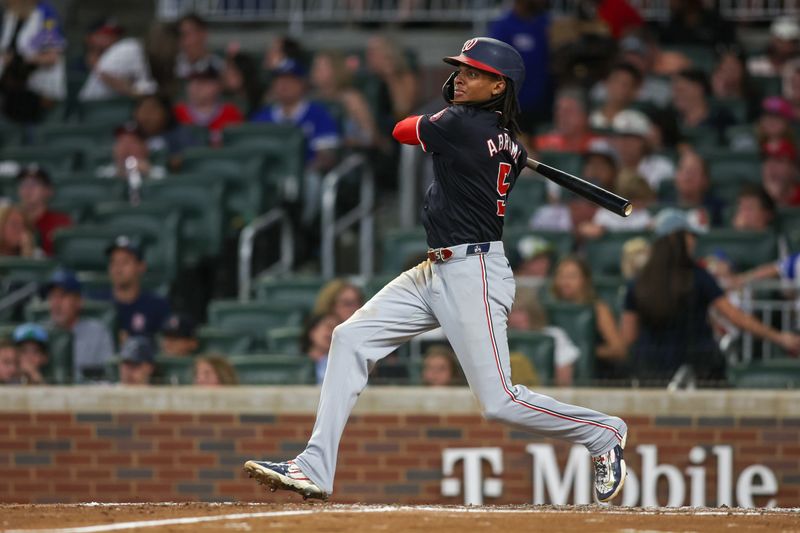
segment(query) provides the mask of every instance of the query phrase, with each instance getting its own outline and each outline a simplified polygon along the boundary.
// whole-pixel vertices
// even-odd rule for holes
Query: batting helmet
[[[471,38],[463,44],[460,55],[442,58],[444,62],[454,65],[464,64],[480,70],[488,72],[511,79],[517,94],[525,78],[525,68],[522,58],[516,49],[504,42],[488,37]]]

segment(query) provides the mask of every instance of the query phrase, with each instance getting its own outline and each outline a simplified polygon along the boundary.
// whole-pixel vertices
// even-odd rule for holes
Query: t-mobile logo
[[[490,467],[492,475],[500,476],[503,472],[502,457],[502,449],[494,447],[495,448],[470,448],[446,449],[443,453],[443,473],[444,477],[441,482],[441,493],[445,496],[458,496],[464,490],[464,504],[469,505],[482,505],[484,496],[489,497],[499,497],[502,493],[502,481],[494,477],[483,478],[483,460],[487,461]],[[455,464],[461,460],[463,464],[463,481],[452,476]]]

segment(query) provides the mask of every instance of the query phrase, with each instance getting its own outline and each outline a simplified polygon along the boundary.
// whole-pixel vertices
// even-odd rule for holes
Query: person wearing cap
[[[772,96],[764,99],[761,106],[762,112],[760,116],[756,127],[756,131],[758,138],[758,144],[763,147],[767,142],[785,139],[793,142],[795,138],[793,127],[796,119],[795,112],[790,102],[779,96]]]
[[[606,91],[606,97],[603,103],[590,114],[589,121],[593,130],[606,131],[613,128],[614,119],[617,115],[631,106],[635,101],[643,80],[641,72],[630,63],[616,63],[606,77],[604,83]]]
[[[242,123],[245,119],[242,113],[233,103],[223,102],[221,97],[223,88],[219,70],[210,64],[199,70],[194,70],[189,74],[186,94],[187,100],[176,105],[174,109],[175,116],[180,124],[204,127],[209,130],[209,138],[212,145],[218,146],[222,145],[222,131],[225,127]]]
[[[150,151],[145,133],[135,121],[128,121],[118,126],[113,130],[114,136],[114,143],[112,147],[112,162],[106,165],[101,165],[95,169],[95,176],[105,178],[119,178],[128,179],[132,171],[138,172],[142,178],[160,179],[166,176],[166,169],[161,165],[153,163],[150,156]]]
[[[89,379],[97,379],[103,376],[107,362],[113,357],[114,351],[113,339],[108,329],[100,320],[82,317],[81,312],[82,305],[81,284],[72,271],[62,269],[58,269],[53,274],[45,287],[45,292],[50,314],[48,327],[66,331],[71,334],[73,359],[73,381],[77,383]]]
[[[149,65],[142,45],[136,38],[124,37],[124,30],[114,18],[97,21],[90,29],[86,38],[86,62],[90,73],[78,95],[79,101],[92,101],[105,100],[122,97],[131,97],[154,92],[156,85],[152,78]]]
[[[196,335],[196,324],[190,316],[182,313],[176,313],[169,316],[162,326],[160,333],[160,354],[164,356],[173,357],[187,357],[195,355],[199,347],[199,342]]]
[[[787,62],[797,57],[800,52],[800,25],[795,16],[779,16],[773,20],[770,26],[768,47],[765,54],[752,57],[747,64],[748,71],[754,76],[764,77],[781,76],[783,68]]]
[[[761,172],[762,184],[767,193],[778,207],[785,207],[800,206],[800,174],[798,170],[798,154],[795,145],[786,139],[768,141],[762,148],[762,163]]]
[[[185,80],[191,76],[192,72],[202,70],[209,66],[221,71],[224,65],[222,58],[211,52],[208,45],[208,22],[196,13],[187,13],[179,19],[177,25],[179,36],[179,51],[175,61],[175,75],[178,79]]]
[[[619,53],[617,60],[621,63],[627,63],[635,67],[642,75],[642,81],[636,96],[636,102],[652,104],[660,108],[666,107],[671,99],[671,87],[669,82],[663,78],[664,69],[670,69],[675,62],[688,66],[689,62],[683,55],[670,51],[664,51],[659,48],[659,44],[652,33],[645,28],[641,28],[629,33],[619,41]],[[595,84],[591,91],[591,101],[596,102],[601,102],[605,100],[607,95],[605,85],[602,81]]]
[[[44,368],[47,364],[49,359],[48,347],[49,336],[45,328],[37,324],[31,323],[26,323],[15,328],[12,335],[12,339],[17,349],[21,378],[24,383],[33,384],[46,384],[43,374]]]
[[[616,114],[611,124],[611,131],[610,144],[619,156],[619,169],[616,186],[618,188],[635,176],[642,176],[653,191],[658,191],[661,182],[674,178],[675,166],[669,158],[655,153],[651,153],[653,141],[654,127],[647,115],[639,111],[631,109],[626,109]]]
[[[556,98],[555,106],[554,129],[544,134],[537,135],[534,139],[534,143],[536,151],[549,151],[583,153],[589,144],[598,137],[589,130],[587,103],[581,88],[566,88],[560,90]]]
[[[19,359],[16,347],[12,341],[5,339],[0,339],[0,385],[13,385],[23,383],[20,376]]]
[[[142,287],[142,278],[146,271],[147,267],[140,244],[126,235],[120,235],[107,247],[106,254],[108,258],[108,271],[112,287],[97,294],[96,299],[112,301],[116,309],[117,338],[122,341],[129,336],[134,335],[155,336],[170,313],[170,306],[166,299]]]
[[[695,211],[705,227],[722,225],[724,204],[720,199],[715,196],[711,190],[711,185],[708,166],[705,160],[697,153],[691,150],[684,150],[681,154],[675,177],[675,186],[676,196],[673,201],[676,206],[686,211]]]
[[[660,21],[656,26],[660,42],[665,46],[674,45],[691,45],[711,47],[721,44],[736,42],[736,28],[733,22],[722,17],[717,8],[705,7],[712,5],[699,0],[670,0],[668,9],[669,19]]]
[[[68,214],[50,210],[49,203],[53,196],[53,188],[49,174],[43,169],[37,165],[30,165],[21,169],[16,178],[19,205],[28,227],[35,230],[37,239],[44,253],[49,256],[53,256],[53,234],[56,229],[69,226],[73,223]]]
[[[517,242],[516,249],[518,260],[514,266],[513,270],[514,276],[529,277],[544,279],[550,276],[555,256],[555,248],[551,243],[539,237],[529,235],[521,239]]]
[[[736,121],[732,114],[722,105],[716,106],[711,104],[712,91],[709,79],[704,71],[694,68],[682,70],[672,77],[673,101],[673,106],[677,116],[679,128],[682,134],[686,134],[690,136],[700,130],[707,130],[710,135],[716,137],[717,144],[725,144],[725,132],[728,127],[734,125]]]
[[[150,385],[156,367],[155,360],[155,348],[151,339],[144,336],[131,336],[124,341],[120,349],[119,356],[119,377],[121,385],[128,385],[141,386]]]
[[[700,230],[685,213],[676,209],[664,209],[656,217],[651,254],[639,275],[629,286],[626,294],[622,319],[622,333],[635,374],[643,385],[666,383],[683,365],[688,365],[699,382],[722,382],[725,377],[725,362],[714,339],[707,313],[713,309],[737,327],[775,343],[790,353],[797,355],[800,351],[800,335],[776,330],[734,306],[711,275],[696,262],[693,256],[696,244],[696,235]]]

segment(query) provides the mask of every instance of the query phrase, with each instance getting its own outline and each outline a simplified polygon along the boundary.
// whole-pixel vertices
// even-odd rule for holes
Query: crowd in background
[[[593,307],[598,378],[618,382],[668,379],[683,363],[691,363],[702,380],[723,381],[725,362],[717,345],[721,329],[739,328],[769,340],[791,355],[800,352],[799,337],[740,312],[734,291],[751,281],[769,278],[797,279],[798,253],[777,223],[782,210],[800,207],[800,176],[797,140],[800,112],[800,23],[792,17],[778,17],[769,26],[767,47],[750,53],[738,37],[736,24],[695,0],[672,1],[669,20],[649,24],[624,0],[581,1],[572,17],[554,17],[543,0],[518,0],[487,28],[487,34],[512,44],[523,57],[528,75],[520,91],[522,142],[540,159],[572,153],[582,176],[633,201],[635,214],[624,220],[581,198],[548,186],[545,202],[514,223],[536,231],[571,233],[575,243],[571,256],[558,256],[548,241],[533,237],[521,240],[511,256],[520,281],[517,302],[509,317],[509,329],[545,332],[555,340],[555,385],[571,385],[578,352],[573,338],[549,322],[541,302],[549,298]],[[294,37],[275,37],[261,51],[243,50],[237,41],[213,50],[208,41],[213,28],[197,14],[187,14],[173,24],[158,24],[145,38],[129,35],[118,19],[103,18],[86,30],[83,43],[68,43],[84,50],[79,64],[68,64],[67,43],[57,14],[45,1],[9,0],[6,5],[0,37],[2,113],[7,122],[31,127],[69,103],[68,73],[84,71],[84,79],[75,94],[76,103],[128,98],[134,103],[129,121],[114,126],[111,161],[92,170],[98,178],[130,180],[132,172],[144,179],[161,179],[181,168],[183,151],[194,145],[224,146],[224,129],[246,122],[293,124],[302,130],[306,143],[301,225],[318,227],[320,177],[352,150],[367,154],[388,202],[397,185],[398,153],[389,135],[394,123],[421,108],[443,106],[438,95],[424,95],[415,58],[385,33],[369,38],[362,54],[337,50],[306,50]],[[156,354],[178,357],[196,353],[195,317],[173,312],[167,299],[141,285],[147,267],[140,245],[123,235],[108,246],[109,289],[86,295],[73,273],[59,270],[43,293],[51,312],[47,325],[71,332],[76,382],[103,374],[113,355],[119,355],[119,381],[144,384],[157,375]],[[44,168],[34,165],[14,169],[17,189],[14,202],[0,205],[0,256],[52,257],[54,231],[74,223],[67,214],[49,209],[54,180]],[[314,363],[314,382],[322,381],[332,331],[364,302],[358,286],[341,281],[322,292],[299,340],[301,349]],[[780,255],[754,271],[740,272],[725,254],[694,257],[696,235],[722,228],[780,233]],[[614,232],[652,231],[653,239],[633,238],[624,245],[620,268],[627,284],[620,310],[598,297],[584,253],[588,244]],[[48,344],[47,329],[27,323],[0,347],[0,381],[41,382]],[[722,199],[712,177],[713,152],[756,153],[759,176]],[[463,383],[453,356],[446,346],[434,346],[423,359],[422,380],[431,385]],[[196,361],[194,378],[201,384],[237,382],[222,358],[213,355]],[[81,298],[112,302],[117,315],[112,329],[97,320],[80,318]],[[515,378],[536,385],[536,371],[512,356]],[[364,92],[364,79],[376,81],[377,94]],[[699,48],[714,54],[692,55]]]

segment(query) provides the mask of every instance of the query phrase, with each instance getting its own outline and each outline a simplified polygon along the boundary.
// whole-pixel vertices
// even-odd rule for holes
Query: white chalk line
[[[299,516],[322,513],[326,514],[416,512],[426,512],[448,514],[468,513],[501,514],[538,514],[567,512],[585,514],[599,511],[603,514],[618,515],[723,516],[755,516],[789,514],[800,514],[800,508],[792,508],[750,509],[736,508],[713,510],[687,507],[673,508],[606,508],[588,507],[582,508],[556,507],[524,509],[520,508],[417,506],[377,506],[343,505],[303,510],[253,512],[208,516],[199,516],[143,521],[137,521],[54,529],[28,529],[6,530],[6,533],[98,533],[138,528],[149,528],[163,526],[196,524],[206,522]],[[184,505],[179,503],[144,504],[138,503],[93,503],[78,504],[74,507],[110,507],[143,505],[164,507]],[[219,506],[229,504],[213,504]]]

